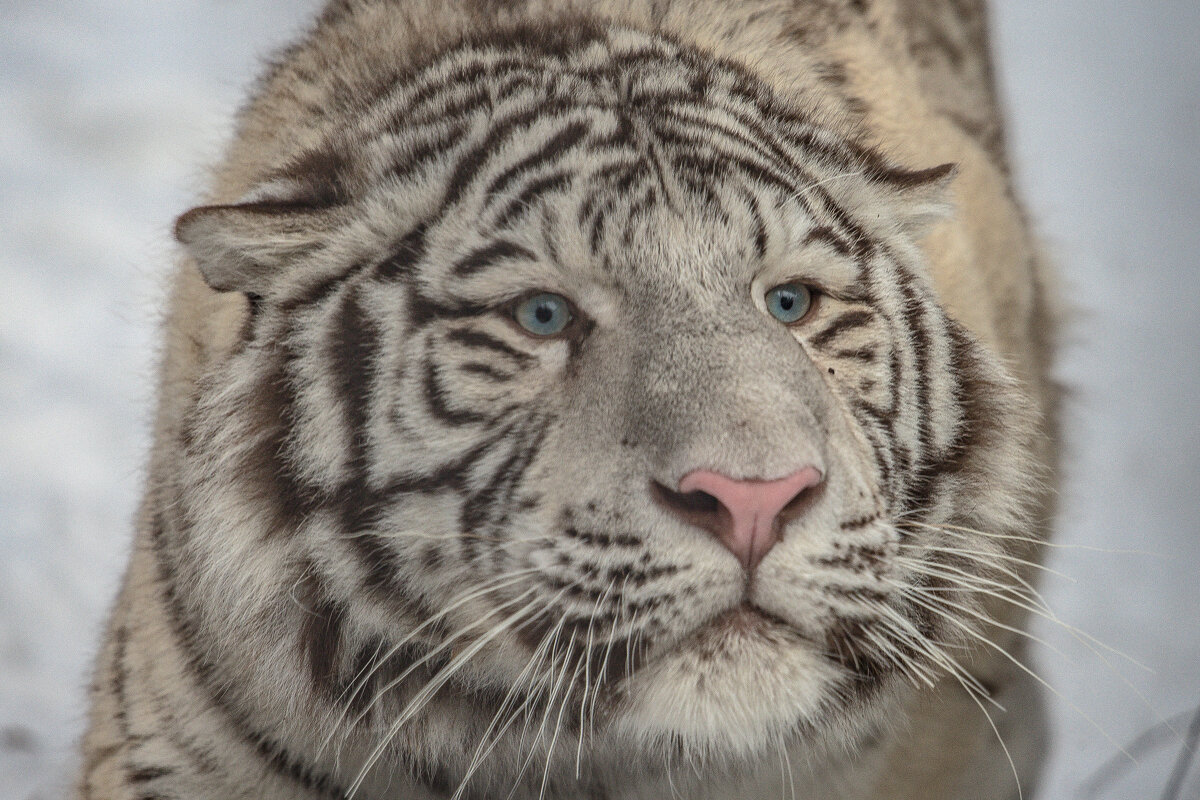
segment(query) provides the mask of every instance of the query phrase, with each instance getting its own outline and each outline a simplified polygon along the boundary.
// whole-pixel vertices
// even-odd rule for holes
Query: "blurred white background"
[[[3,0],[0,11],[0,799],[59,797],[82,724],[84,690],[97,632],[126,556],[147,441],[158,308],[171,253],[171,220],[199,196],[206,165],[218,157],[235,109],[264,56],[304,27],[317,0]],[[1195,261],[1200,250],[1200,3],[1190,0],[1129,3],[1116,0],[1003,0],[993,9],[995,50],[1010,123],[1010,148],[1030,214],[1064,274],[1066,298],[1076,310],[1058,370],[1072,392],[1067,407],[1068,458],[1058,538],[1043,591],[1059,617],[1143,665],[1083,647],[1062,624],[1039,623],[1035,668],[1058,693],[1052,700],[1055,739],[1039,798],[1162,798],[1182,737],[1200,698],[1200,321]],[[1193,765],[1177,797],[1200,798],[1200,765]]]

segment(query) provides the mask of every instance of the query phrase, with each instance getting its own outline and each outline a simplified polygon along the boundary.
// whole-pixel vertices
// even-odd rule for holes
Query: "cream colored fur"
[[[559,0],[506,4],[413,0],[402,5],[365,3],[356,14],[329,13],[312,34],[278,60],[241,116],[236,138],[214,176],[207,203],[235,203],[257,187],[272,169],[321,141],[340,117],[315,118],[304,107],[335,105],[344,84],[397,69],[396,56],[417,62],[480,26],[584,12],[639,30],[665,33],[746,65],[785,97],[793,98],[835,132],[880,151],[891,162],[918,168],[953,162],[958,167],[949,192],[955,209],[925,235],[920,247],[942,306],[1000,359],[1042,416],[1024,444],[1034,457],[1021,468],[1037,486],[1025,514],[1037,521],[1049,519],[1055,394],[1047,375],[1052,335],[1041,265],[1008,173],[980,3],[904,0],[721,3],[710,0],[621,0],[592,4]],[[998,626],[984,631],[998,648],[977,646],[962,660],[968,672],[990,687],[1006,712],[978,704],[952,676],[941,677],[935,687],[898,697],[875,713],[885,718],[878,740],[858,751],[808,754],[820,763],[779,764],[771,752],[768,767],[749,773],[740,768],[681,786],[682,797],[726,800],[793,796],[814,800],[1003,800],[1018,796],[1010,758],[1028,794],[1043,747],[1041,707],[1029,677],[998,650],[1028,663],[1020,638]],[[184,681],[152,561],[149,505],[138,531],[132,558],[98,662],[80,797],[100,800],[136,798],[125,759],[130,732],[169,717],[176,724],[175,739],[210,742],[218,714]],[[175,479],[181,425],[196,403],[200,377],[239,342],[248,312],[244,296],[209,289],[192,259],[183,259],[174,273],[166,323],[148,493]],[[279,772],[263,768],[241,744],[217,742],[200,755],[239,777],[241,798],[309,797]],[[161,699],[123,708],[114,656],[120,651],[143,685],[162,685]],[[665,780],[613,792],[614,798],[668,798],[674,787]],[[1024,614],[1012,604],[993,603],[985,610],[1005,626],[1021,627]],[[858,102],[846,103],[824,90],[821,77],[833,75]],[[289,652],[255,653],[254,659],[279,659],[281,681],[290,680]],[[424,790],[399,783],[396,794],[363,794],[368,797],[418,798]],[[206,797],[206,787],[198,783],[171,797]],[[1035,541],[1047,534],[1040,521],[1023,532]],[[1038,548],[1035,543],[1012,552],[1036,561]]]

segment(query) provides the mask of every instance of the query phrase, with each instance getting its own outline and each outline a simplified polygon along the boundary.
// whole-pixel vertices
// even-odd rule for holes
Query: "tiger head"
[[[974,591],[1005,572],[1004,542],[966,530],[1009,531],[1022,518],[1030,405],[996,359],[941,305],[919,249],[924,230],[951,211],[945,197],[954,169],[901,170],[802,110],[740,66],[660,36],[585,24],[551,45],[533,35],[456,46],[407,76],[315,146],[270,169],[240,203],[199,207],[181,217],[176,232],[211,287],[249,298],[242,341],[209,368],[182,432],[179,503],[190,523],[193,583],[225,595],[225,609],[294,599],[306,608],[298,634],[312,683],[331,699],[384,690],[354,679],[385,658],[400,659],[397,710],[419,724],[421,689],[485,695],[500,722],[529,717],[614,750],[736,760],[789,740],[853,742],[910,686],[956,670],[956,650],[979,626]]]

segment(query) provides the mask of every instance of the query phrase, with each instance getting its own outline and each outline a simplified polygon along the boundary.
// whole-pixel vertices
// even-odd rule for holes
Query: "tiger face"
[[[905,173],[818,123],[744,70],[663,37],[581,25],[558,40],[463,44],[416,71],[316,148],[271,171],[241,204],[193,209],[176,229],[211,287],[250,298],[243,341],[208,372],[183,431],[178,500],[189,556],[176,564],[186,582],[216,599],[193,609],[218,631],[275,597],[297,598],[307,612],[296,636],[316,695],[371,712],[389,736],[420,720],[422,692],[479,696],[493,724],[463,738],[512,737],[531,724],[622,751],[742,759],[782,741],[855,741],[908,688],[955,669],[954,651],[979,626],[969,586],[1003,572],[1004,547],[949,526],[1006,529],[1021,515],[1026,402],[996,361],[942,307],[921,260],[920,233],[941,213],[950,167]],[[553,751],[548,734],[525,744]]]

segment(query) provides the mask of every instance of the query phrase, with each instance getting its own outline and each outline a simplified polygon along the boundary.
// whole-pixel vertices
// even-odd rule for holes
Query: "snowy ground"
[[[169,224],[198,195],[204,165],[217,155],[235,105],[262,55],[298,29],[316,0],[271,0],[5,0],[0,17],[0,389],[0,798],[54,797],[81,726],[86,665],[126,552],[146,439],[159,286],[170,257]],[[1163,721],[1183,731],[1200,700],[1200,522],[1200,369],[1195,254],[1200,252],[1200,5],[1191,0],[1130,3],[1117,0],[1004,0],[995,9],[1001,79],[1009,102],[1013,152],[1029,208],[1066,275],[1069,299],[1079,311],[1059,372],[1073,390],[1069,411],[1070,456],[1054,568],[1071,579],[1048,576],[1045,593],[1060,617],[1146,666],[1088,652],[1061,625],[1038,625],[1037,669],[1061,696],[1054,700],[1055,744],[1040,798],[1160,798],[1182,741]],[[1200,768],[1194,765],[1178,798],[1200,798]],[[1123,744],[1136,758],[1104,766]]]

